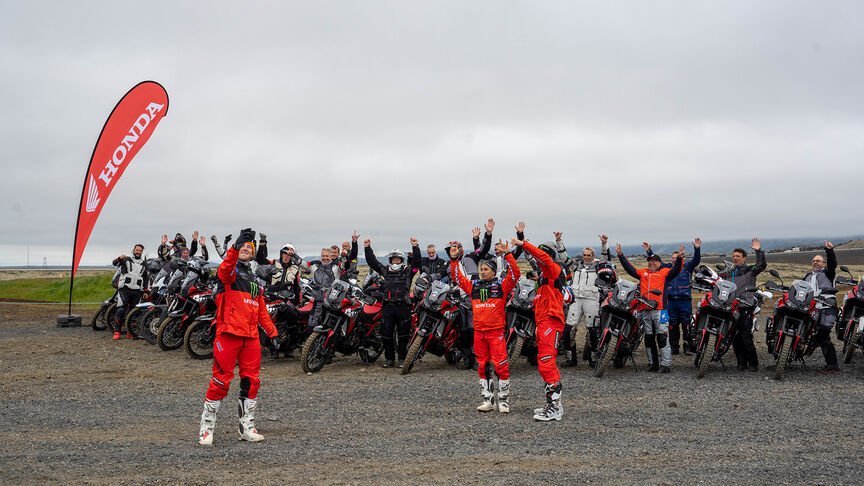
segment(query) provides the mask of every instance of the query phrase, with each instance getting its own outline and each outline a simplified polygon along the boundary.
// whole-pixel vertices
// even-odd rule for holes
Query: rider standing
[[[118,268],[118,302],[116,314],[116,322],[114,328],[113,339],[118,341],[121,337],[121,328],[125,314],[137,305],[141,299],[143,290],[147,288],[149,275],[144,266],[143,252],[144,247],[141,243],[133,246],[132,256],[121,255],[111,263]],[[135,338],[127,328],[127,338],[131,339]]]
[[[835,348],[831,338],[831,331],[837,319],[838,311],[836,304],[836,295],[826,295],[822,297],[829,301],[825,304],[821,303],[817,304],[817,310],[815,344],[819,345],[821,349],[827,365],[820,369],[819,373],[833,373],[839,371],[839,367]],[[812,260],[812,271],[804,276],[803,280],[807,281],[815,288],[815,295],[820,295],[820,289],[833,288],[837,263],[832,243],[825,240],[825,258],[817,254]]]
[[[751,241],[750,248],[754,250],[756,257],[756,265],[747,265],[747,252],[741,248],[734,249],[732,255],[733,268],[720,273],[721,277],[734,283],[737,288],[736,293],[740,293],[747,287],[756,287],[756,276],[767,268],[767,264],[764,252],[762,251],[759,239],[754,237]],[[748,370],[754,372],[758,371],[758,356],[753,342],[752,327],[753,310],[748,308],[741,308],[737,325],[738,331],[733,342],[733,349],[735,353],[739,370]]]

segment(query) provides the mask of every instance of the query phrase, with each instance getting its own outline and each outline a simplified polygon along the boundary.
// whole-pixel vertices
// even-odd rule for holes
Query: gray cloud
[[[117,99],[140,79],[155,79],[167,87],[171,110],[115,188],[91,237],[83,263],[100,263],[139,240],[153,247],[162,233],[201,231],[222,234],[250,226],[266,231],[274,242],[293,241],[304,254],[347,237],[355,229],[373,238],[376,248],[405,247],[411,234],[434,244],[470,237],[470,228],[494,216],[508,235],[519,218],[529,222],[529,236],[539,240],[559,228],[575,243],[592,243],[601,231],[622,242],[733,238],[857,233],[840,205],[855,198],[864,150],[861,95],[864,36],[859,24],[864,8],[857,2],[777,2],[617,2],[610,4],[563,2],[316,2],[236,4],[149,3],[146,8],[115,3],[53,4],[47,14],[43,4],[5,2],[0,20],[0,85],[4,108],[0,120],[4,231],[0,232],[0,264],[22,262],[21,241],[59,261],[68,261],[81,182],[96,135]]]

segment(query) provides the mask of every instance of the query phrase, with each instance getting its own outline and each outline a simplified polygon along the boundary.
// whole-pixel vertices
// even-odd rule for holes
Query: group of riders
[[[579,256],[570,256],[558,231],[551,240],[535,246],[525,238],[525,222],[515,226],[515,237],[492,244],[495,221],[489,218],[483,229],[474,227],[470,251],[458,241],[448,242],[441,257],[435,245],[428,245],[423,256],[417,239],[410,238],[411,252],[390,251],[383,262],[376,257],[369,238],[362,242],[370,277],[377,282],[377,297],[382,305],[380,335],[386,368],[404,366],[417,300],[411,291],[416,276],[447,282],[460,290],[464,304],[459,309],[458,363],[461,368],[478,370],[482,400],[477,410],[508,412],[510,387],[507,342],[506,308],[519,281],[533,280],[533,310],[536,327],[536,366],[545,384],[545,405],[534,410],[535,421],[561,420],[563,414],[561,377],[556,360],[560,348],[566,357],[562,367],[577,367],[579,356],[595,368],[602,331],[600,309],[618,279],[606,235],[600,235],[600,252],[585,246]],[[251,441],[263,440],[254,423],[261,354],[259,326],[269,338],[274,359],[279,354],[279,337],[264,300],[264,291],[286,291],[296,305],[311,299],[307,333],[319,325],[324,297],[336,281],[357,283],[359,238],[356,230],[349,241],[321,249],[318,259],[302,259],[290,243],[283,245],[271,260],[265,234],[245,228],[231,245],[232,235],[210,239],[222,260],[216,275],[216,336],[213,346],[213,374],[206,394],[198,443],[211,446],[216,417],[238,364],[240,377],[239,420],[240,439]],[[685,262],[685,245],[680,246],[666,263],[644,242],[647,268],[635,268],[617,244],[615,250],[622,269],[637,281],[644,299],[634,311],[644,336],[649,370],[669,374],[673,355],[694,353],[696,339],[692,305],[691,280],[701,267],[701,239],[694,239],[692,256]],[[209,260],[206,239],[195,231],[189,245],[179,232],[171,241],[163,234],[157,258],[144,260],[144,245],[136,244],[130,256],[122,255],[114,260],[118,302],[114,339],[120,339],[124,314],[139,303],[153,283],[175,281],[191,260]],[[716,276],[733,283],[738,292],[755,290],[756,276],[768,267],[757,237],[749,244],[755,255],[755,265],[747,262],[748,251],[737,247],[732,253],[732,262]],[[744,307],[737,313],[738,329],[732,345],[739,370],[757,371],[759,364],[752,333],[753,309]],[[839,369],[830,333],[837,318],[837,305],[819,305],[816,339],[827,364],[819,372],[832,373]],[[818,290],[833,288],[837,263],[831,242],[825,241],[825,256],[813,257],[812,271],[802,278]],[[516,260],[524,255],[532,269],[523,276]],[[584,321],[584,345],[577,342],[577,328]]]

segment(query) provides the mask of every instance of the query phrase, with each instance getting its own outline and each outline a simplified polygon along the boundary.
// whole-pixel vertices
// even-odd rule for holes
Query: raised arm
[[[371,247],[371,240],[367,238],[364,242],[364,248],[365,258],[368,266],[374,271],[382,275],[386,274],[385,273],[385,269],[383,265],[377,260]]]
[[[616,245],[616,252],[619,259],[623,268],[627,274],[634,278],[640,278],[638,271],[632,266],[623,253],[620,243]]]
[[[825,272],[827,277],[833,282],[835,278],[836,274],[837,262],[836,256],[834,250],[834,245],[826,240],[825,244],[826,262],[826,268]]]
[[[504,256],[506,262],[509,266],[509,271],[505,273],[502,283],[502,289],[505,296],[508,295],[515,288],[516,284],[521,276],[521,272],[516,261],[511,252],[507,251]]]
[[[523,248],[528,254],[532,255],[539,265],[544,277],[551,281],[555,280],[559,275],[561,271],[561,267],[545,252],[531,244],[526,242],[514,242],[514,244],[519,245],[520,243]]]

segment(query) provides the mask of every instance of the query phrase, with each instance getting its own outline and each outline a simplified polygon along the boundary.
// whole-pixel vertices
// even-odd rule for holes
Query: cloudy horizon
[[[439,246],[453,239],[470,240],[470,228],[496,218],[496,236],[513,235],[513,224],[524,219],[531,240],[550,239],[552,230],[564,231],[566,242],[595,245],[600,232],[621,243],[712,240],[860,234],[853,215],[864,155],[864,99],[860,95],[864,65],[864,5],[856,2],[617,2],[610,4],[571,2],[314,2],[213,4],[150,1],[145,7],[114,2],[53,3],[2,1],[0,64],[4,111],[0,118],[3,155],[4,231],[0,232],[0,265],[23,264],[29,246],[32,264],[69,264],[82,179],[97,136],[112,107],[127,90],[145,78],[161,82],[170,97],[170,110],[112,192],[93,231],[81,265],[99,265],[141,241],[153,255],[161,234],[200,232],[220,237],[248,226],[266,233],[272,246],[292,241],[305,256],[358,232],[371,239],[377,252],[406,247],[410,236]]]

